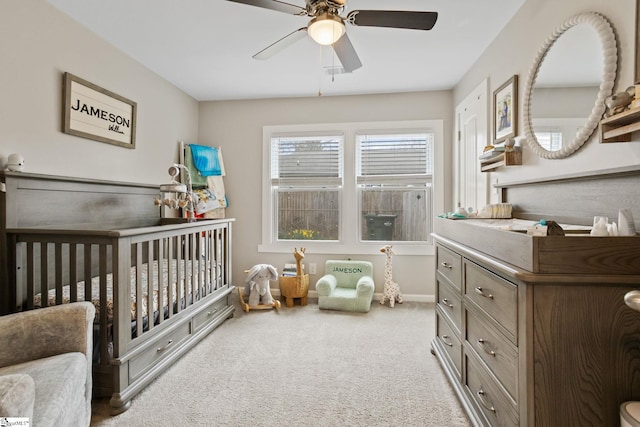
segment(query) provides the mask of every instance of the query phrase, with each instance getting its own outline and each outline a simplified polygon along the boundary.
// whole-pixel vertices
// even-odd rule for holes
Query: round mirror
[[[596,128],[605,110],[604,99],[612,94],[617,66],[617,49],[615,37],[612,27],[602,15],[595,13],[583,13],[570,18],[554,31],[538,52],[531,67],[525,87],[524,96],[523,114],[526,139],[533,151],[542,158],[557,159],[568,157],[586,142]]]

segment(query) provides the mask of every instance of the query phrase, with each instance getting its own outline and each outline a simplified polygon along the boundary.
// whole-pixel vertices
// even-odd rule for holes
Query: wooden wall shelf
[[[509,166],[522,165],[522,152],[518,147],[513,151],[506,151],[488,159],[484,159],[480,160],[481,168],[481,172],[486,172],[491,171],[503,166]]]
[[[640,108],[635,108],[607,118],[600,121],[600,143],[631,142],[631,133],[640,130]]]

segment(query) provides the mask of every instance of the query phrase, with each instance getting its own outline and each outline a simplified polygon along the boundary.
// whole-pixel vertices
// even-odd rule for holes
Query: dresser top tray
[[[562,224],[566,236],[534,236],[526,234],[526,227],[536,222],[518,219],[474,219],[454,220],[443,218],[436,218],[434,227],[437,235],[454,241],[532,273],[541,274],[614,275],[640,275],[640,236],[621,236],[595,237],[589,235],[589,227]]]

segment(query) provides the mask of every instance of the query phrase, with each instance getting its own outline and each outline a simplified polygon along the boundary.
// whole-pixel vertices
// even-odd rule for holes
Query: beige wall
[[[242,284],[244,270],[257,263],[268,263],[280,268],[287,262],[293,262],[293,255],[265,253],[258,253],[258,246],[261,242],[262,154],[263,126],[270,125],[411,120],[443,119],[445,131],[445,158],[450,165],[451,154],[450,145],[452,127],[452,97],[450,91],[358,96],[298,98],[260,100],[202,102],[200,108],[199,129],[200,143],[222,146],[227,174],[225,185],[230,202],[228,215],[237,219],[234,231],[234,276],[236,284]],[[434,295],[432,257],[418,256],[395,256],[394,261],[394,278],[401,286],[402,291],[408,295]],[[374,264],[376,292],[381,292],[384,281],[384,255],[377,256],[359,256],[358,259],[370,259]],[[304,261],[318,263],[318,275],[310,277],[313,284],[319,278],[326,258],[341,258],[354,255],[328,255],[308,253]]]
[[[24,154],[27,172],[146,183],[162,183],[169,178],[166,172],[169,165],[177,160],[177,140],[197,140],[198,102],[60,12],[44,0],[8,0],[0,2],[0,95],[0,162],[4,162],[10,153]],[[61,133],[62,77],[64,72],[69,72],[138,103],[136,146],[133,150]]]
[[[515,73],[519,76],[520,107],[522,104],[523,92],[531,64],[537,51],[553,31],[568,18],[577,13],[594,11],[603,14],[612,24],[618,41],[619,51],[619,70],[615,91],[621,91],[633,84],[635,36],[635,0],[527,0],[504,30],[454,89],[454,104],[459,103],[465,95],[484,79],[489,77],[491,93]],[[596,131],[590,140],[577,152],[569,158],[560,160],[549,160],[538,158],[526,145],[523,155],[523,166],[510,168],[504,171],[493,173],[491,179],[506,182],[541,178],[638,164],[640,160],[640,146],[637,134],[634,143],[600,144]],[[519,134],[524,135],[522,108],[519,108]]]

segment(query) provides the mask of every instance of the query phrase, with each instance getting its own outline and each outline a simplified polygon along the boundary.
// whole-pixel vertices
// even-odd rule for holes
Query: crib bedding
[[[181,277],[180,284],[180,290],[181,300],[185,295],[191,300],[191,288],[196,285],[189,285],[185,291],[185,277],[188,284],[192,284],[192,274],[191,261],[180,260],[180,269],[178,270],[178,261],[172,258],[170,267],[169,260],[162,260],[162,284],[170,284],[171,292],[171,300],[175,306],[177,299],[177,276]],[[145,262],[141,267],[140,277],[143,293],[140,304],[143,318],[147,318],[149,313],[148,306],[148,289],[149,269]],[[137,309],[137,294],[136,290],[137,272],[136,266],[132,266],[130,271],[131,287],[130,304],[131,322],[135,321]],[[158,282],[159,272],[159,264],[157,260],[152,263],[151,274],[153,290],[153,313],[157,314],[159,306],[159,286]],[[113,320],[114,305],[113,296],[113,277],[110,272],[106,277],[106,288],[107,292],[106,299],[107,320],[110,325]],[[92,277],[91,282],[91,301],[96,309],[96,323],[100,318],[100,277]],[[207,283],[207,288],[211,285],[204,280],[208,275],[209,271],[205,271],[205,263],[196,262],[195,270],[199,273],[198,283]],[[85,300],[85,281],[80,281],[76,283],[77,295],[77,300]],[[62,303],[71,303],[71,287],[67,285],[62,287]],[[169,286],[162,285],[162,298],[164,310],[167,310]],[[48,292],[48,305],[56,305],[56,290],[51,288]],[[34,296],[34,307],[38,308],[42,307],[42,297],[39,293]],[[171,281],[169,279],[169,274],[171,269]],[[195,289],[197,296],[199,290]]]

